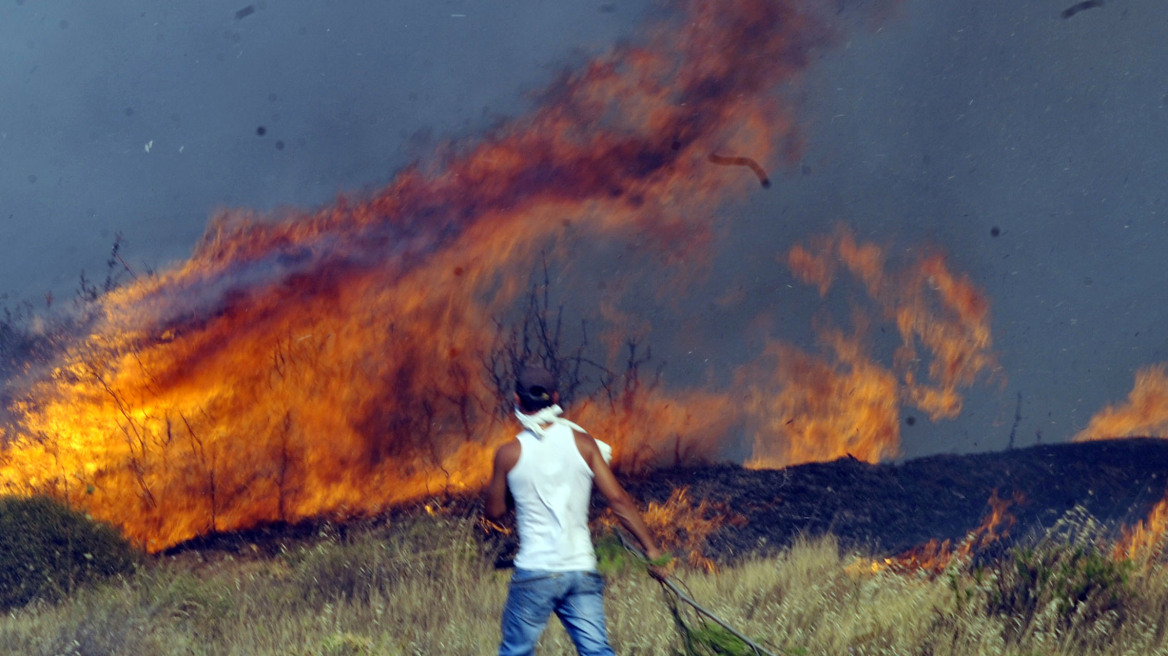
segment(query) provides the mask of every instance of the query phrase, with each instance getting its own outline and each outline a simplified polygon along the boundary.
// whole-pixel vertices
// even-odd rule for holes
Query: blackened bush
[[[26,497],[0,496],[0,608],[5,610],[24,605],[35,599],[57,600],[83,584],[130,571],[138,563],[139,555],[132,545],[114,529],[47,497]]]

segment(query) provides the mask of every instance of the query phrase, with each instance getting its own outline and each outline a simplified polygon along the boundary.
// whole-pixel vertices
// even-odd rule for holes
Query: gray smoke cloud
[[[961,418],[934,424],[906,409],[904,455],[1005,448],[1013,431],[1016,445],[1067,440],[1101,407],[1126,395],[1137,367],[1168,360],[1162,254],[1168,250],[1168,201],[1165,197],[1168,133],[1168,48],[1163,47],[1162,9],[1156,0],[1126,0],[1063,16],[1063,2],[984,4],[939,0],[902,2],[873,29],[851,29],[785,97],[797,105],[804,145],[800,162],[769,174],[774,185],[722,210],[723,229],[707,275],[680,308],[685,331],[664,327],[652,338],[672,381],[724,380],[771,335],[809,345],[810,325],[824,304],[813,289],[794,282],[776,259],[792,245],[846,222],[860,239],[886,245],[893,259],[938,246],[987,293],[1002,377],[969,393]],[[646,14],[669,9],[653,2],[318,1],[173,3],[0,0],[0,219],[0,292],[42,305],[45,292],[66,303],[82,270],[99,277],[115,233],[125,236],[127,262],[140,273],[185,259],[218,208],[314,207],[344,193],[377,187],[444,140],[475,136],[535,103],[531,96],[565,67],[624,39],[636,39]],[[827,310],[847,317],[847,298]],[[859,20],[846,6],[839,21]]]

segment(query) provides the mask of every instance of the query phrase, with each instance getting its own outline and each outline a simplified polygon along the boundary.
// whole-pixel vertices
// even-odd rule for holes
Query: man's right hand
[[[663,554],[659,549],[654,549],[646,554],[647,560],[647,569],[649,574],[655,579],[664,583],[668,578],[673,566],[674,560],[669,554]]]
[[[606,499],[614,513],[626,530],[630,531],[641,545],[649,562],[649,572],[656,579],[663,582],[668,578],[669,572],[664,563],[658,565],[653,563],[664,555],[656,545],[633,500],[616,479],[611,469],[601,453],[596,440],[587,434],[577,433],[576,438],[578,450],[593,472],[593,483]]]

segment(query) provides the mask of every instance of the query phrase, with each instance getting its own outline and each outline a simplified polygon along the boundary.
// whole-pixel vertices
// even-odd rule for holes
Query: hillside
[[[717,562],[732,562],[746,556],[774,554],[800,536],[835,535],[844,548],[886,555],[897,554],[935,539],[957,541],[976,528],[992,510],[988,502],[996,494],[1011,519],[1010,536],[1016,538],[1050,526],[1077,505],[1114,530],[1142,519],[1165,495],[1168,470],[1168,440],[1138,438],[1097,442],[1045,445],[993,453],[931,456],[895,464],[870,464],[850,458],[795,466],[780,470],[752,470],[731,464],[661,470],[634,477],[622,477],[625,485],[642,504],[669,505],[669,499],[682,489],[691,507],[706,502],[701,514],[716,526],[698,548]],[[291,525],[270,525],[240,532],[203,537],[175,547],[170,553],[196,551],[275,554],[288,545],[326,531],[344,536],[345,532],[430,512],[467,518],[479,514],[478,496],[453,496],[428,500],[392,510],[382,516],[341,523],[317,520]],[[513,538],[494,535],[486,538],[499,541],[504,555],[514,550]]]
[[[977,527],[991,510],[987,502],[996,491],[997,498],[1011,501],[1007,511],[1017,520],[1010,533],[1017,538],[1032,530],[1048,527],[1078,504],[1107,526],[1118,527],[1143,519],[1154,504],[1164,498],[1168,471],[1168,440],[1139,438],[1133,439],[1037,446],[1001,452],[964,455],[937,455],[894,464],[874,465],[851,459],[801,465],[781,470],[751,470],[728,466],[668,470],[627,484],[631,491],[643,501],[663,501],[679,486],[689,486],[690,498],[714,501],[742,518],[711,533],[707,552],[728,560],[748,554],[772,553],[799,535],[836,534],[843,545],[886,554],[895,554],[934,539],[960,539]]]

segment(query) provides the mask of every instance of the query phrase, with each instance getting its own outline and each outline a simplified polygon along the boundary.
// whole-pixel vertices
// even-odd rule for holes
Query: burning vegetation
[[[779,470],[753,470],[730,466],[666,469],[628,483],[631,492],[662,510],[670,509],[680,527],[688,527],[700,499],[703,521],[700,541],[682,546],[678,553],[699,552],[720,566],[778,553],[801,539],[833,534],[844,550],[873,554],[861,569],[878,571],[940,573],[952,564],[992,562],[1075,515],[1089,516],[1100,528],[1097,539],[1115,544],[1115,562],[1143,554],[1158,558],[1163,539],[1161,501],[1168,486],[1168,441],[1148,438],[1039,446],[994,453],[931,456],[894,464],[869,464],[853,458],[794,466]],[[1111,554],[1112,549],[1100,547],[1100,553]]]
[[[734,511],[725,504],[707,499],[693,500],[688,487],[684,486],[673,490],[668,498],[661,502],[650,501],[643,515],[644,521],[659,541],[660,547],[666,552],[679,555],[689,567],[710,572],[717,571],[717,566],[707,547],[709,537],[715,530],[730,530],[744,527],[748,522],[746,517]],[[600,518],[599,525],[605,530],[616,530],[618,523],[610,511]]]
[[[472,143],[450,146],[441,158],[409,167],[369,198],[343,198],[320,210],[274,217],[231,211],[215,218],[187,263],[102,289],[89,298],[87,317],[44,363],[9,384],[0,478],[4,493],[55,495],[118,527],[152,552],[209,532],[315,517],[354,517],[439,491],[475,490],[486,477],[490,450],[513,430],[497,414],[496,387],[482,364],[496,346],[495,318],[512,316],[540,252],[556,263],[594,243],[638,243],[655,268],[703,258],[710,249],[717,206],[748,191],[751,185],[721,152],[767,180],[763,166],[786,164],[798,151],[795,121],[775,90],[796,80],[814,53],[834,38],[809,3],[736,0],[727,4],[681,3],[679,15],[649,30],[643,42],[620,47],[562,76],[529,114]],[[793,252],[791,262],[812,258],[829,277],[797,274],[826,291],[835,260],[853,253],[868,259],[844,264],[868,289],[880,320],[895,321],[906,344],[891,368],[871,361],[861,335],[825,330],[826,356],[803,353],[775,342],[744,406],[722,391],[674,389],[633,375],[603,380],[572,409],[578,422],[614,444],[618,464],[626,469],[720,458],[740,445],[742,425],[753,431],[755,466],[778,466],[851,454],[873,463],[898,451],[897,427],[887,419],[899,403],[916,404],[941,417],[955,404],[955,393],[991,361],[984,300],[938,258],[920,262],[903,275],[883,271],[878,249],[843,235]],[[636,335],[637,329],[614,321],[609,335]],[[941,347],[941,341],[972,339],[972,345]],[[608,359],[619,363],[621,349],[610,345]],[[904,284],[917,286],[907,296],[893,290]],[[619,292],[604,305],[619,307]]]
[[[280,603],[292,600],[315,627],[324,609],[360,599],[363,627],[394,615],[377,606],[391,590],[398,618],[435,609],[415,591],[452,572],[444,598],[463,599],[466,589],[499,589],[479,559],[484,542],[514,539],[507,527],[480,522],[466,530],[493,448],[514,433],[505,402],[510,374],[521,360],[539,357],[567,381],[573,419],[614,446],[617,463],[662,545],[700,573],[732,571],[742,589],[762,579],[750,570],[761,557],[789,561],[815,539],[830,543],[782,573],[791,579],[744,601],[742,619],[776,635],[803,614],[815,620],[775,639],[793,650],[838,648],[840,625],[820,618],[878,598],[849,639],[875,651],[890,649],[903,625],[919,631],[923,654],[977,643],[993,625],[1000,644],[1049,647],[1048,633],[1102,646],[1132,610],[1125,596],[1133,562],[1162,580],[1168,515],[1168,441],[1113,437],[1168,436],[1168,376],[1163,365],[1140,370],[1129,400],[1100,412],[1071,444],[889,463],[900,451],[899,417],[910,407],[939,422],[961,413],[964,390],[996,374],[988,299],[938,252],[900,259],[842,226],[777,254],[779,266],[822,296],[852,300],[850,324],[823,316],[815,325],[818,349],[773,339],[733,375],[733,391],[670,387],[640,341],[647,330],[621,308],[623,281],[600,299],[608,338],[596,349],[581,327],[579,348],[566,348],[563,315],[552,309],[547,261],[566,269],[613,244],[635,247],[647,263],[622,273],[629,280],[702,261],[713,250],[718,206],[762,187],[798,153],[799,133],[780,93],[834,37],[807,3],[790,0],[691,1],[646,37],[562,75],[530,113],[473,143],[452,145],[437,159],[408,167],[376,193],[281,217],[228,211],[214,219],[188,262],[159,274],[82,284],[82,311],[65,320],[9,315],[0,325],[0,365],[7,377],[0,448],[0,492],[22,496],[51,495],[114,525],[143,548],[182,559],[185,549],[290,554],[271,567]],[[408,501],[390,521],[370,520],[364,528],[426,520],[428,529],[349,539],[333,520],[356,520]],[[356,548],[342,557],[319,547],[284,550],[297,531]],[[816,564],[839,556],[835,547],[876,556],[840,575]],[[903,598],[911,619],[872,631],[873,615]],[[260,592],[208,624],[270,607]],[[406,621],[383,640],[423,641],[422,623]],[[543,282],[531,287],[532,263],[546,257]],[[630,645],[647,624],[624,617]],[[941,572],[957,572],[948,586],[924,587]],[[203,607],[183,601],[171,613],[197,615]],[[873,349],[878,327],[890,328],[891,342]],[[373,645],[346,634],[343,644],[372,651]],[[926,627],[919,611],[928,602],[937,617]],[[175,595],[151,591],[151,608]],[[712,464],[732,453],[746,465]]]
[[[772,171],[798,156],[797,122],[778,90],[797,81],[815,52],[831,45],[834,36],[809,2],[734,0],[724,3],[679,2],[679,15],[649,30],[643,42],[624,45],[560,77],[528,115],[401,171],[379,191],[310,211],[268,217],[237,210],[215,217],[189,260],[169,271],[84,288],[84,313],[71,322],[18,335],[0,334],[8,376],[0,451],[0,492],[52,495],[113,524],[152,553],[203,535],[272,523],[368,516],[402,501],[478,490],[489,471],[491,450],[515,430],[499,407],[500,387],[513,363],[498,359],[500,336],[520,313],[539,256],[567,269],[615,244],[638,249],[640,259],[598,302],[607,323],[601,353],[540,351],[561,323],[539,325],[543,341],[517,353],[576,364],[575,375],[588,382],[571,409],[573,419],[614,446],[617,466],[628,474],[737,457],[758,470],[845,459],[843,469],[872,466],[900,454],[900,412],[911,406],[937,422],[960,414],[963,391],[995,372],[988,299],[938,253],[891,259],[882,245],[862,241],[844,227],[792,247],[776,259],[794,278],[820,292],[853,301],[851,324],[817,321],[818,350],[773,338],[756,358],[733,373],[733,390],[675,387],[643,369],[648,351],[637,350],[645,329],[621,309],[626,282],[699,263],[713,251],[719,205],[755,190],[750,170],[766,188]],[[675,543],[698,564],[714,561],[691,543],[698,535],[723,556],[753,552],[726,536],[725,523],[747,535],[777,507],[791,504],[786,492],[728,503],[678,484],[652,500],[663,524],[688,518]],[[871,347],[876,327],[891,327],[896,342],[887,358]],[[946,533],[914,532],[904,550]],[[1163,383],[1163,371],[1149,370],[1138,389]],[[1163,423],[1152,414],[1126,430]],[[1104,425],[1090,435],[1117,433]],[[596,375],[579,375],[584,362]]]
[[[899,571],[914,572],[924,571],[935,575],[945,570],[956,560],[968,561],[976,555],[982,555],[1011,535],[1010,531],[1016,523],[1016,519],[1009,509],[1012,504],[1023,502],[1025,497],[1021,492],[1015,492],[1013,499],[1000,499],[996,488],[987,503],[991,510],[981,523],[956,544],[950,539],[932,538],[926,543],[873,565],[874,571],[886,567]]]
[[[827,36],[797,4],[747,0],[716,7],[691,2],[677,23],[660,26],[644,45],[628,45],[563,76],[530,114],[471,145],[454,147],[442,161],[410,167],[369,199],[343,199],[318,211],[273,219],[237,212],[216,217],[189,261],[173,270],[136,280],[102,295],[93,325],[12,405],[18,420],[5,434],[2,486],[9,493],[60,495],[121,527],[153,551],[203,533],[322,515],[354,516],[437,490],[476,488],[487,474],[489,449],[509,431],[495,420],[493,392],[479,370],[493,338],[491,317],[503,314],[523,291],[536,253],[597,239],[647,241],[666,260],[703,245],[715,205],[742,192],[746,183],[706,159],[718,147],[766,161],[792,136],[791,122],[772,92],[793,77]],[[684,400],[613,398],[690,437]],[[597,406],[593,429],[610,429],[621,450],[647,443],[648,423],[634,427]]]
[[[1141,368],[1136,374],[1134,385],[1126,403],[1111,405],[1096,413],[1087,426],[1074,437],[1075,442],[1107,440],[1139,435],[1163,438],[1168,437],[1168,375],[1164,364]],[[1124,529],[1122,538],[1116,545],[1112,556],[1144,563],[1165,553],[1165,541],[1168,537],[1168,490],[1165,495],[1145,517]]]

